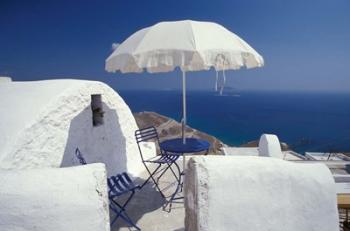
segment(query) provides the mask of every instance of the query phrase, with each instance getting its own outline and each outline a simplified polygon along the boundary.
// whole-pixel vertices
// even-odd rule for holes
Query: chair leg
[[[112,221],[111,224],[111,228],[113,225],[119,217],[121,218],[129,225],[136,228],[137,230],[141,230],[132,220],[125,211],[125,210],[118,209],[114,208],[110,205],[110,208],[114,213],[115,211],[116,215]]]
[[[157,177],[157,184],[158,184],[160,179],[165,173],[168,169],[170,169],[174,176],[177,181],[179,182],[181,181],[179,177],[177,176],[179,175],[180,177],[181,173],[180,169],[177,163],[175,162],[172,163],[167,163],[166,162],[167,166],[164,170],[163,168],[161,175],[160,173],[160,176]],[[173,163],[176,166],[179,172],[179,174],[177,175],[174,171],[172,167]],[[151,174],[153,175],[156,171],[156,170]],[[161,167],[161,164],[160,165]]]
[[[177,179],[177,184],[175,192],[172,194],[170,200],[166,203],[165,208],[169,205],[169,209],[168,212],[171,212],[172,206],[173,201],[177,199],[183,199],[183,197],[175,198],[177,197],[175,197],[178,192],[179,192],[179,188],[181,192],[182,191],[182,187],[181,176],[182,175],[181,172],[180,168],[176,162],[174,162],[175,166],[176,166],[179,173],[179,177]],[[173,171],[174,175],[176,175],[175,172],[174,173]]]
[[[146,169],[150,176],[147,179],[141,186],[141,189],[151,178],[154,183],[156,187],[160,193],[163,198],[166,198],[165,195],[164,195],[159,187],[158,183],[157,182],[154,178],[153,176],[158,170],[161,166],[161,164],[159,164],[157,168],[151,173],[151,172],[148,168],[146,164],[144,163]]]
[[[126,222],[130,225],[134,227],[138,230],[140,230],[140,229],[132,220],[128,215],[125,210],[125,208],[128,204],[134,195],[135,193],[135,191],[133,190],[126,201],[121,205],[118,203],[112,198],[110,198],[110,207],[116,214],[116,216],[111,223],[111,227],[113,225],[116,220],[120,217]],[[113,207],[113,203],[117,208],[118,206],[119,210],[118,209]]]
[[[179,173],[179,177],[177,177],[177,175],[171,167],[171,163],[170,165],[170,168],[177,181],[181,181],[180,177],[181,179],[181,171],[177,163],[175,162],[172,163],[177,167],[175,168],[177,168]]]
[[[140,187],[143,188],[149,181],[152,177],[158,170],[161,166],[162,165],[158,165],[158,167],[151,173],[149,169],[147,168],[146,164],[144,164],[148,173],[149,173],[149,176]]]
[[[181,176],[182,174],[179,166],[176,162],[172,162],[174,163],[168,164],[168,165],[174,176],[179,184],[181,183]],[[177,175],[174,171],[172,167],[170,166],[175,165],[177,169],[179,174]]]
[[[119,207],[121,206],[117,206],[118,208],[113,207],[112,203],[110,203],[109,207],[116,215],[113,219],[111,223],[111,226],[113,226],[113,225],[120,216],[123,220],[127,220],[129,219],[122,214],[123,212],[121,208]]]
[[[162,171],[161,175],[157,178],[157,182],[159,182],[160,178],[164,175],[166,171],[170,168],[170,169],[175,177],[177,181],[178,179],[178,178],[176,174],[171,167],[171,166],[173,163],[167,163],[168,166]],[[176,163],[174,161],[175,165]]]
[[[146,169],[149,174],[149,176],[141,186],[141,188],[148,183],[148,182],[151,178],[156,187],[163,198],[166,199],[166,197],[161,190],[159,186],[159,180],[165,173],[168,169],[170,169],[174,176],[177,182],[176,190],[175,191],[171,196],[170,201],[174,200],[175,196],[179,190],[179,187],[182,192],[181,179],[181,172],[180,168],[176,162],[175,161],[172,163],[166,163],[167,165],[167,167],[165,168],[157,179],[157,181],[155,180],[153,176],[154,176],[162,165],[163,164],[158,164],[157,168],[152,172],[149,169],[145,163],[144,164]],[[176,174],[172,167],[173,163],[174,164],[178,171],[178,174]],[[166,203],[169,204],[169,203],[170,202]]]
[[[177,163],[174,163],[176,167],[178,170],[179,175],[179,179],[178,179],[180,183],[181,181],[181,175],[183,175],[179,166]]]

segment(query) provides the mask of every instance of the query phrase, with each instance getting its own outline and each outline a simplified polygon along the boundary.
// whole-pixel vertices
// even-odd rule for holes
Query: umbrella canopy
[[[239,37],[222,26],[216,23],[185,20],[186,21],[161,22],[149,27],[140,30],[136,32],[124,41],[106,60],[106,70],[109,72],[121,71],[122,73],[135,72],[142,72],[145,68],[149,73],[173,71],[176,67],[180,67],[182,71],[192,71],[209,70],[212,66],[217,70],[227,70],[231,69],[236,70],[244,66],[248,68],[259,67],[263,66],[264,62],[262,57],[255,50]]]
[[[188,71],[194,71],[209,70],[212,66],[216,71],[225,70],[236,70],[242,67],[250,68],[263,66],[264,62],[263,58],[255,50],[239,37],[222,26],[218,24],[210,22],[203,22],[188,20],[183,21],[165,22],[161,22],[154,25],[137,31],[116,48],[112,54],[107,58],[105,67],[108,72],[114,72],[119,71],[123,73],[135,72],[139,73],[145,70],[151,73],[172,71],[177,67],[181,68],[183,75],[183,118],[182,122],[183,126],[183,141],[185,144],[185,138],[184,131],[186,124],[186,88],[185,73]]]

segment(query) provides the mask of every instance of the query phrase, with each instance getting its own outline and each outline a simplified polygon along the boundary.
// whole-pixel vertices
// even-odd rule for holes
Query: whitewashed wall
[[[69,168],[20,170],[6,171],[0,171],[0,231],[7,231],[40,230],[55,231],[79,230],[90,231],[110,231],[106,178],[106,170],[104,164],[93,164],[89,165]]]
[[[0,83],[7,83],[12,81],[11,77],[4,76],[0,76]]]
[[[186,231],[212,231],[221,230],[254,231],[308,231],[312,230],[323,231],[332,231],[339,230],[339,225],[335,185],[333,178],[328,168],[322,164],[297,164],[273,158],[255,157],[211,156],[195,157],[190,159],[186,170],[185,185],[185,207],[186,211],[185,226]]]
[[[0,112],[2,116],[0,123],[0,169],[20,169],[50,167],[65,167],[79,164],[74,155],[75,148],[79,146],[88,163],[101,162],[106,164],[109,175],[125,171],[137,176],[144,168],[141,162],[134,136],[134,132],[137,128],[135,120],[129,108],[120,96],[107,85],[100,82],[75,80],[49,80],[47,81],[23,82],[14,82],[0,85],[0,97],[7,100],[0,101]],[[102,94],[104,117],[104,125],[94,127],[92,123],[91,94]]]

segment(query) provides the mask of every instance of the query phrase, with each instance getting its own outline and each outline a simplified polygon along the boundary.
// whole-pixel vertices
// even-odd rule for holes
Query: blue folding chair
[[[116,220],[120,217],[126,222],[130,225],[134,227],[138,230],[141,230],[131,219],[128,215],[125,210],[125,208],[135,194],[135,191],[141,189],[141,186],[137,185],[135,185],[128,175],[128,174],[124,172],[124,173],[109,177],[107,180],[108,185],[109,189],[109,194],[110,206],[111,210],[115,212],[117,214],[116,215],[112,221],[111,224],[112,226]],[[129,194],[129,196],[123,204],[117,203],[116,199],[125,194]]]
[[[126,223],[138,230],[141,230],[131,219],[126,212],[125,208],[131,200],[135,193],[137,189],[141,189],[141,186],[135,184],[131,179],[125,171],[123,173],[107,178],[108,190],[109,204],[109,208],[116,214],[111,223],[111,227],[119,217],[123,219]],[[80,152],[79,148],[76,148],[75,154],[81,165],[86,165],[87,163],[81,152]],[[128,198],[126,199],[124,203],[118,203],[117,199],[122,196],[129,194]]]
[[[159,147],[159,137],[156,128],[152,126],[152,127],[143,128],[135,131],[135,136],[138,146],[142,161],[146,169],[149,174],[149,176],[146,180],[141,186],[142,187],[151,179],[160,193],[163,198],[166,198],[159,186],[159,182],[160,178],[164,175],[166,171],[170,170],[176,179],[178,184],[174,193],[171,197],[170,202],[174,199],[175,195],[180,187],[181,183],[181,170],[176,162],[180,156],[178,154],[164,153]],[[143,142],[148,142],[151,141],[155,142],[160,150],[160,153],[154,157],[149,159],[145,159],[140,144]],[[151,172],[148,166],[149,164],[154,164],[158,166]],[[172,166],[176,167],[178,173],[175,172]],[[157,181],[154,177],[158,174]],[[160,167],[165,166],[164,169]]]

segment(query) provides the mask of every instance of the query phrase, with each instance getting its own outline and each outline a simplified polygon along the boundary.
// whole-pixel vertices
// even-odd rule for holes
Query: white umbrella
[[[208,70],[213,66],[216,71],[225,70],[237,70],[244,66],[248,68],[259,67],[263,66],[264,62],[263,58],[251,47],[239,37],[222,26],[218,24],[210,22],[203,22],[188,20],[183,21],[165,22],[161,22],[149,27],[139,30],[133,34],[117,47],[111,55],[107,58],[105,67],[108,72],[114,72],[119,71],[123,73],[135,72],[140,73],[145,69],[151,73],[173,71],[177,66],[182,70],[183,90],[183,142],[185,143],[185,137],[184,130],[186,126],[186,81],[185,77],[187,71],[195,71]]]

